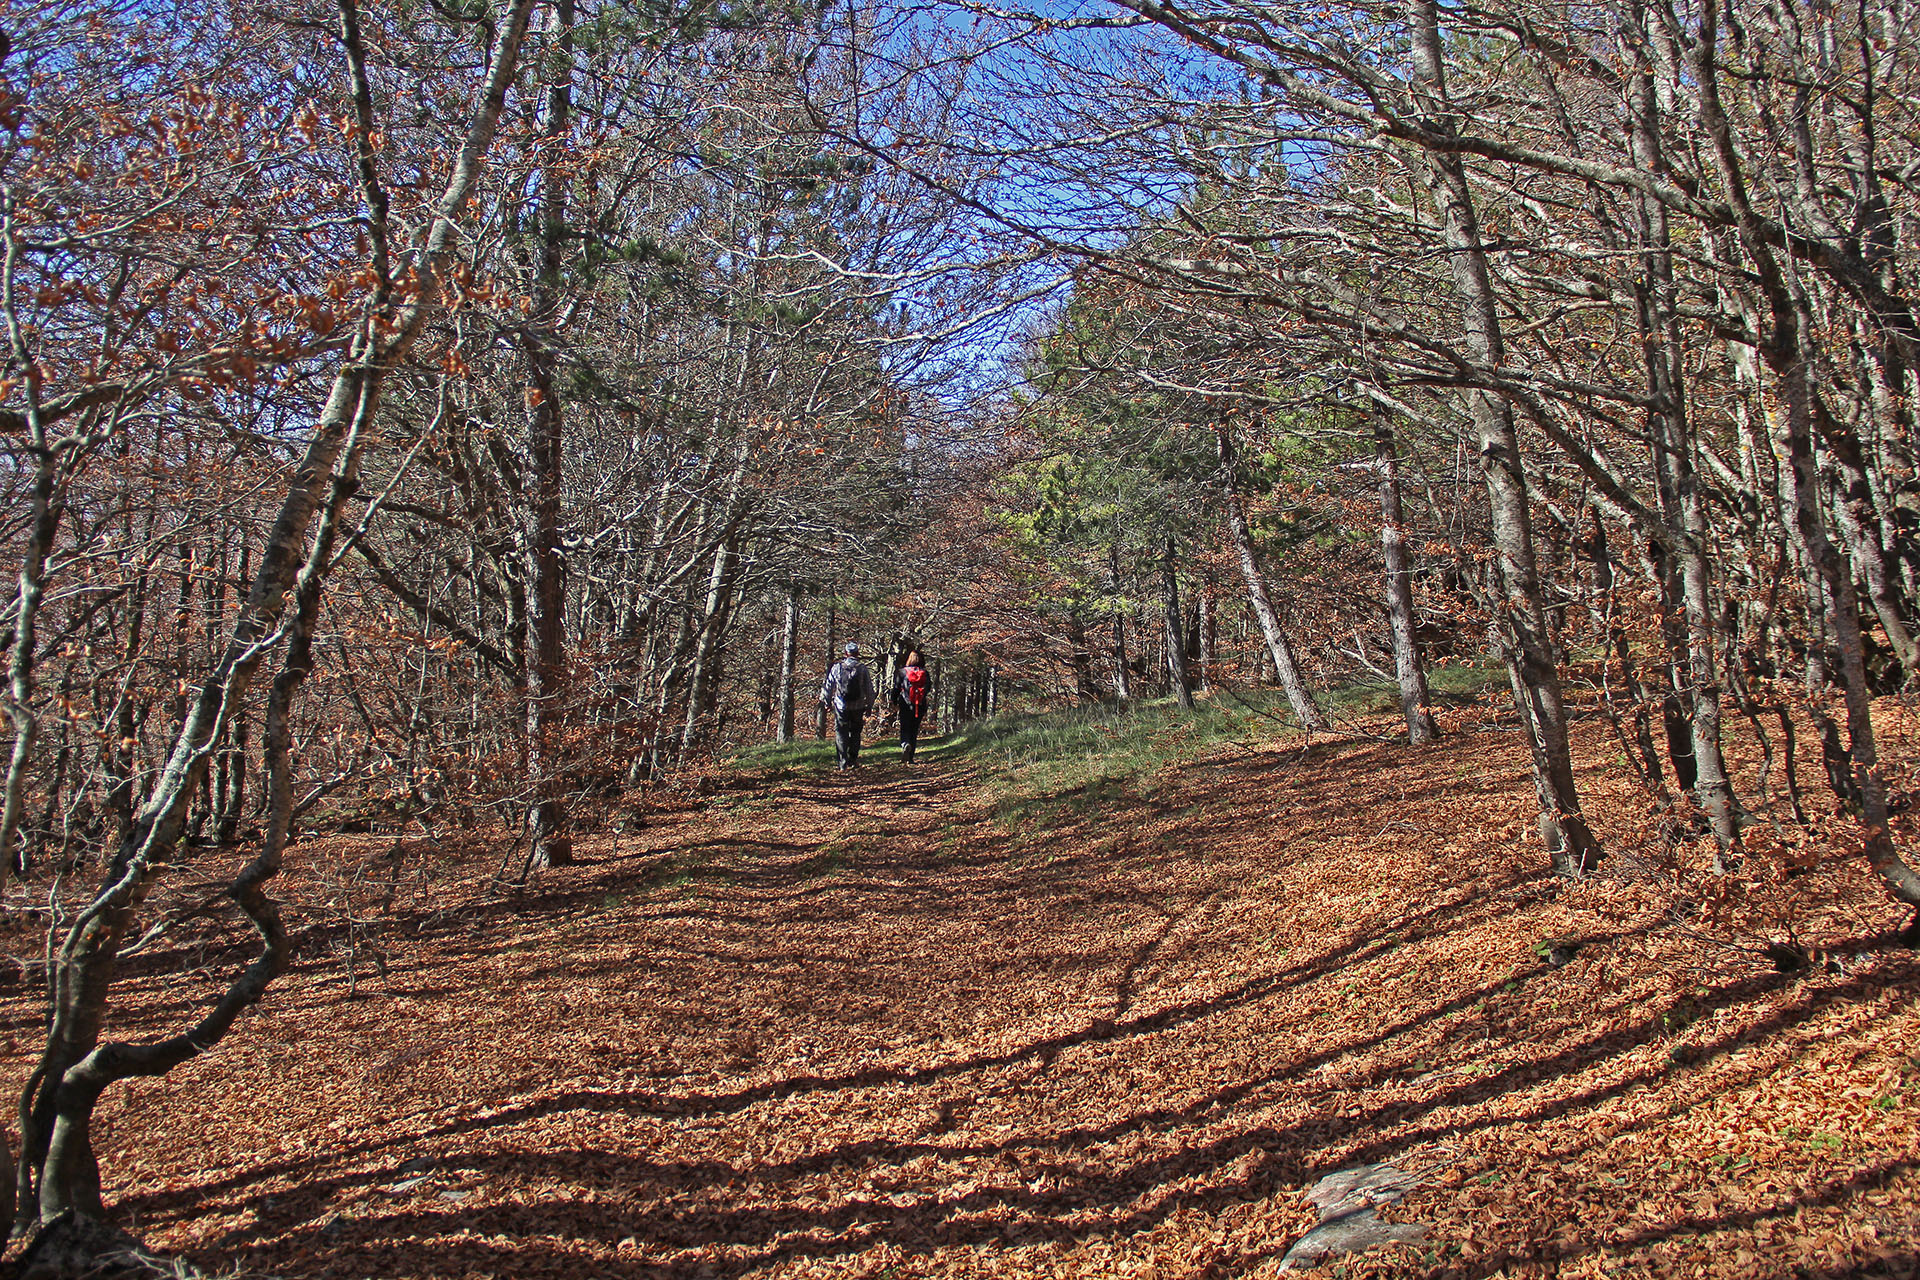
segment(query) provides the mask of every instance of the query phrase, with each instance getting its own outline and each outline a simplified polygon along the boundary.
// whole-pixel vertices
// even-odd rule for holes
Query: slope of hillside
[[[1873,940],[1899,921],[1855,867],[1811,858],[1792,876],[1758,860],[1726,887],[1654,858],[1573,886],[1550,881],[1530,831],[1531,785],[1511,734],[1473,725],[1420,752],[1383,740],[1198,742],[1171,721],[1140,772],[1044,769],[1008,751],[933,746],[911,771],[884,756],[849,780],[819,768],[819,747],[714,784],[514,896],[486,887],[501,852],[381,838],[308,846],[294,888],[313,927],[300,964],[220,1051],[112,1099],[104,1148],[108,1196],[143,1236],[208,1264],[285,1277],[1261,1276],[1315,1220],[1301,1192],[1323,1173],[1388,1159],[1426,1182],[1386,1216],[1429,1224],[1428,1246],[1328,1267],[1327,1275],[1913,1276],[1920,1201],[1920,962]],[[1610,772],[1610,746],[1590,723],[1577,744],[1597,827],[1619,849],[1646,848],[1646,804]],[[155,1029],[200,991],[156,970],[138,990]],[[1788,937],[1835,946],[1788,973],[1763,948]],[[15,987],[6,1014],[16,1040],[35,1014]]]

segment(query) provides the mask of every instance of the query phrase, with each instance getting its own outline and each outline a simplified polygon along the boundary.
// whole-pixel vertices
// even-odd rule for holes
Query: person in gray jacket
[[[870,670],[860,661],[858,644],[849,642],[845,647],[845,657],[829,669],[821,692],[820,703],[832,710],[835,717],[837,768],[844,772],[857,764],[865,716],[874,703],[874,687]]]

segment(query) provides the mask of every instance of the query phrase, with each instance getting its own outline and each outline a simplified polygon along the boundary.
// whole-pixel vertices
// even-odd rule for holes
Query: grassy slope
[[[388,839],[307,845],[290,886],[313,929],[296,972],[220,1052],[113,1097],[105,1121],[108,1192],[155,1241],[280,1276],[1232,1276],[1265,1274],[1312,1219],[1300,1193],[1318,1175],[1358,1160],[1394,1159],[1430,1180],[1392,1214],[1433,1224],[1430,1250],[1348,1265],[1352,1275],[1908,1275],[1920,1202],[1919,966],[1906,952],[1853,950],[1895,920],[1855,865],[1801,850],[1791,878],[1762,863],[1729,885],[1688,872],[1691,850],[1570,887],[1548,881],[1528,831],[1531,790],[1512,738],[1456,711],[1449,740],[1422,752],[1363,736],[1308,746],[1265,714],[1222,700],[1185,719],[1162,707],[995,722],[929,747],[913,771],[878,750],[855,780],[826,774],[830,743],[763,750],[635,835],[584,842],[585,863],[506,898],[484,888],[499,851],[407,843],[385,909]],[[1578,734],[1583,792],[1602,835],[1624,853],[1646,847],[1650,821],[1592,721]],[[218,974],[158,964],[134,977],[132,1023],[148,1034],[172,1025]],[[1791,931],[1803,940],[1853,941],[1827,966],[1780,974],[1759,948]],[[1919,757],[1912,718],[1889,709],[1889,753],[1904,771]],[[33,1006],[16,990],[5,1011],[15,1043],[29,1043]],[[1578,948],[1564,967],[1542,960],[1555,943]]]

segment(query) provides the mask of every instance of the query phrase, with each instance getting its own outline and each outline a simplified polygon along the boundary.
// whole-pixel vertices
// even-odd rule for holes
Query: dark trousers
[[[863,716],[851,714],[836,714],[836,751],[838,768],[845,769],[857,764],[864,724]]]
[[[908,763],[914,759],[922,716],[903,706],[900,711],[899,724],[899,739],[903,760]]]

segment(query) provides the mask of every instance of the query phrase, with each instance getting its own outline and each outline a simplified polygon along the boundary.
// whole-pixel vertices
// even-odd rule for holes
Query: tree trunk
[[[1237,484],[1237,464],[1232,437],[1223,427],[1218,434],[1221,463],[1222,490],[1228,530],[1253,611],[1278,678],[1300,725],[1309,730],[1326,730],[1328,724],[1310,693],[1296,660],[1294,651],[1273,607],[1256,555]]]
[[[1198,679],[1200,688],[1210,691],[1214,688],[1214,669],[1217,657],[1217,615],[1215,598],[1211,585],[1204,585],[1198,603],[1198,656],[1199,662]]]
[[[829,670],[838,659],[837,606],[830,601],[827,614],[825,667]],[[824,739],[827,735],[829,713],[825,703],[818,703],[816,707],[816,739]]]
[[[1431,710],[1426,674],[1416,645],[1413,603],[1398,479],[1397,454],[1392,427],[1382,408],[1374,407],[1374,437],[1382,517],[1382,543],[1386,582],[1386,593],[1401,706],[1413,746],[1434,742],[1439,735]]]
[[[881,733],[890,733],[897,722],[897,705],[893,695],[899,687],[900,673],[904,665],[909,648],[905,637],[896,630],[892,635],[888,645],[876,696],[881,714]]]
[[[1863,447],[1855,433],[1836,422],[1816,397],[1814,403],[1815,423],[1835,465],[1840,483],[1835,510],[1853,562],[1858,565],[1870,602],[1901,668],[1903,684],[1920,672],[1920,648],[1906,622],[1898,588],[1880,534],[1880,520],[1872,494]]]
[[[529,817],[532,867],[570,865],[573,860],[567,807],[564,795],[569,708],[568,665],[565,643],[566,564],[560,542],[564,419],[557,381],[557,315],[567,231],[569,179],[554,163],[541,167],[529,213],[539,236],[532,294],[534,315],[543,328],[527,330],[522,342],[528,375],[531,526],[528,549],[530,591],[528,625],[527,753],[528,784],[533,800]],[[545,145],[554,148],[571,130],[571,108],[573,0],[555,0],[548,26],[554,38],[546,66],[542,132]]]
[[[1091,652],[1086,633],[1085,625],[1078,612],[1069,612],[1066,621],[1066,637],[1068,641],[1070,665],[1074,675],[1076,701],[1083,704],[1096,700],[1097,694],[1094,683]]]
[[[336,501],[350,484],[354,446],[378,409],[385,373],[399,363],[440,306],[458,228],[519,62],[519,53],[534,0],[516,0],[498,25],[485,88],[428,229],[414,250],[408,295],[397,298],[388,274],[386,207],[373,167],[371,103],[357,13],[350,0],[341,0],[343,35],[361,115],[357,138],[368,203],[376,283],[364,324],[346,353],[263,546],[258,570],[232,622],[225,648],[186,705],[172,749],[120,842],[98,893],[72,922],[53,961],[52,999],[44,1048],[24,1095],[17,1215],[37,1212],[42,1223],[69,1211],[97,1214],[101,1207],[90,1129],[93,1106],[109,1083],[132,1075],[161,1073],[219,1040],[239,1012],[257,1000],[278,964],[271,904],[254,896],[264,875],[244,871],[230,889],[264,937],[263,951],[191,1031],[162,1041],[134,1045],[99,1043],[121,946],[135,910],[177,848],[194,793],[204,776],[222,718],[241,706],[258,666],[281,637],[277,625],[304,566],[317,563],[316,577],[331,561],[308,556],[308,533],[332,483]]]
[[[763,606],[755,676],[756,722],[764,729],[775,717],[776,683],[777,679],[776,650],[780,629],[775,613],[770,606]]]
[[[1716,45],[1719,10],[1709,5],[1700,12],[1699,30],[1692,46],[1696,99],[1710,154],[1736,219],[1741,245],[1754,265],[1753,275],[1772,315],[1760,351],[1779,386],[1784,450],[1780,484],[1791,491],[1792,529],[1816,582],[1809,594],[1809,613],[1824,602],[1840,661],[1850,740],[1848,753],[1864,831],[1864,855],[1889,892],[1906,906],[1920,908],[1920,877],[1899,855],[1890,835],[1885,783],[1879,771],[1853,575],[1828,536],[1821,511],[1812,437],[1816,408],[1811,365],[1806,346],[1813,319],[1774,254],[1748,201],[1747,186],[1719,96]]]
[[[682,731],[680,749],[683,754],[695,743],[703,726],[715,710],[719,690],[722,647],[731,623],[739,556],[736,538],[730,534],[715,551],[690,677],[688,708]]]
[[[1812,389],[1807,362],[1784,353],[1770,360],[1781,383],[1787,466],[1793,490],[1795,529],[1807,557],[1820,578],[1835,639],[1845,700],[1849,743],[1845,753],[1864,831],[1864,850],[1870,865],[1893,895],[1907,906],[1920,908],[1920,876],[1900,856],[1891,838],[1886,786],[1879,769],[1858,603],[1851,572],[1826,532],[1818,498],[1818,474],[1811,443]]]
[[[40,721],[34,709],[38,614],[44,591],[46,563],[60,522],[63,504],[55,492],[59,461],[38,410],[38,374],[19,325],[13,295],[17,239],[8,225],[4,286],[6,321],[12,337],[14,367],[25,370],[28,421],[34,465],[26,539],[19,570],[5,706],[15,734],[0,805],[0,890],[15,861],[15,838],[20,834],[26,799],[27,776]]]
[[[1171,692],[1182,709],[1191,710],[1194,704],[1187,663],[1187,652],[1175,565],[1175,543],[1172,534],[1167,534],[1162,559],[1167,660]]]
[[[1698,449],[1685,393],[1684,340],[1676,318],[1676,294],[1666,207],[1644,194],[1638,198],[1639,234],[1645,267],[1636,289],[1650,408],[1647,421],[1663,520],[1678,532],[1670,559],[1676,572],[1662,573],[1663,588],[1680,609],[1667,612],[1674,706],[1681,714],[1668,716],[1670,736],[1679,720],[1686,734],[1682,751],[1670,750],[1676,772],[1706,816],[1722,854],[1738,844],[1738,811],[1722,753],[1721,703],[1712,601],[1712,568],[1707,551],[1709,532],[1698,476]],[[1630,86],[1630,149],[1637,166],[1650,173],[1665,175],[1666,165],[1661,149],[1657,96],[1644,48],[1635,43],[1637,64]],[[1636,0],[1632,20],[1644,21]]]
[[[1467,392],[1468,407],[1476,428],[1504,598],[1497,626],[1528,736],[1540,809],[1539,828],[1556,874],[1576,878],[1601,857],[1601,848],[1582,817],[1572,771],[1567,721],[1536,562],[1524,467],[1510,404],[1484,390]],[[1428,187],[1441,213],[1451,275],[1462,315],[1465,352],[1479,365],[1490,370],[1506,363],[1498,309],[1468,181],[1458,154],[1436,145],[1425,152]],[[1428,130],[1443,139],[1455,133],[1445,82],[1436,0],[1406,0],[1415,86]]]
[[[1114,615],[1113,636],[1115,671],[1115,698],[1123,705],[1132,701],[1130,661],[1127,648],[1125,612],[1124,608],[1116,607]],[[1117,606],[1121,603],[1118,555],[1118,544],[1116,540],[1109,545],[1109,588]]]
[[[220,1040],[238,1014],[255,1003],[285,964],[285,940],[277,909],[259,888],[278,871],[280,847],[271,843],[229,890],[262,936],[262,951],[193,1029],[165,1040],[135,1044],[99,1042],[120,943],[140,901],[182,833],[191,799],[206,774],[224,709],[239,704],[256,668],[279,637],[273,626],[292,589],[296,611],[289,633],[309,646],[289,649],[289,660],[310,663],[310,639],[320,586],[329,565],[338,516],[355,487],[360,447],[379,401],[379,373],[359,370],[338,378],[328,408],[270,536],[260,571],[214,673],[192,701],[169,761],[108,870],[106,883],[70,930],[58,956],[57,992],[45,1049],[24,1098],[17,1215],[36,1209],[43,1224],[69,1212],[92,1218],[104,1214],[90,1124],[95,1107],[107,1086],[135,1075],[161,1075]],[[299,553],[323,489],[332,489],[311,551]],[[292,690],[269,701],[284,709]]]
[[[790,743],[794,739],[796,693],[795,684],[801,614],[801,600],[799,588],[795,583],[788,586],[782,637],[779,682],[777,695],[778,713],[777,742]]]

